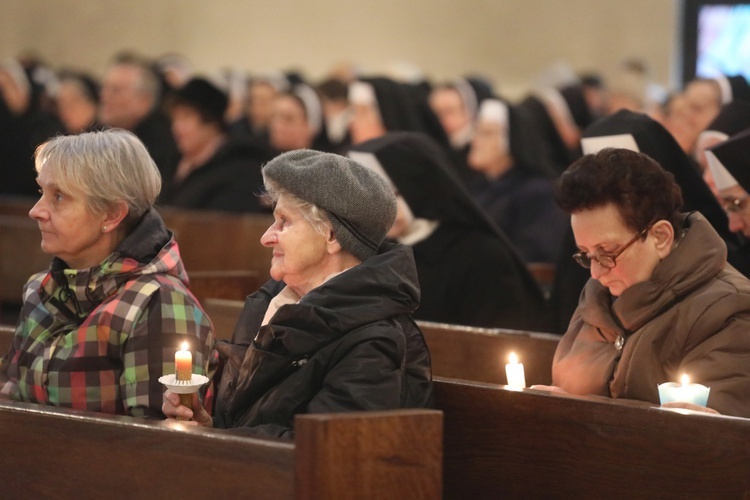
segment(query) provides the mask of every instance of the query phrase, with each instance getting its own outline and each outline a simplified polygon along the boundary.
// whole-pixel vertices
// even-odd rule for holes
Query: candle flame
[[[688,385],[690,380],[687,374],[683,374],[681,378],[681,383],[683,387]]]
[[[517,355],[513,352],[511,352],[509,356],[509,362],[512,364],[516,364],[518,363],[518,359]]]
[[[189,344],[187,342],[183,342],[181,345],[181,350],[186,351],[188,350]]]

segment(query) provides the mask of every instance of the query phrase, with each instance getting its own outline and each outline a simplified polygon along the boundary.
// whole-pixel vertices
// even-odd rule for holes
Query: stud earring
[[[105,226],[107,225],[103,226],[101,230],[102,230],[103,233],[106,233],[107,229],[107,226]]]

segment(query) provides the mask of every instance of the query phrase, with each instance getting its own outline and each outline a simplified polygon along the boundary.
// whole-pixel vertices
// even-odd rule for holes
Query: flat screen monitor
[[[750,1],[740,2],[721,0],[683,0],[683,35],[682,40],[683,58],[682,77],[684,83],[696,77],[712,77],[722,74],[730,76],[742,74],[750,81]]]

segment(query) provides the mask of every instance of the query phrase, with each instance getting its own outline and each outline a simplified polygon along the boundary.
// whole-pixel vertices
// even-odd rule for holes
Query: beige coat
[[[724,414],[750,417],[750,282],[726,263],[726,245],[702,215],[693,212],[684,219],[685,235],[676,248],[655,268],[650,280],[631,286],[614,302],[608,290],[593,279],[589,280],[582,293],[578,307],[558,347],[553,364],[553,383],[569,392],[659,402],[657,385],[667,381],[677,382],[682,373],[687,373],[692,381],[711,387],[708,406]]]

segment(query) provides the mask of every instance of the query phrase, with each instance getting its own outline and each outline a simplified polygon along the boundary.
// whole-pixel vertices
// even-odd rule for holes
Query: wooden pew
[[[591,397],[565,397],[534,390],[516,391],[493,385],[440,379],[435,382],[437,408],[444,411],[444,495],[449,498],[750,498],[750,419],[664,410],[642,402],[615,401]]]
[[[202,305],[206,313],[212,321],[214,329],[213,334],[216,339],[231,340],[234,329],[244,305],[244,301],[218,299],[208,298]]]
[[[35,197],[30,197],[5,194],[0,194],[0,215],[7,215],[29,217],[29,212],[39,198]]]
[[[230,300],[244,300],[246,296],[256,291],[260,285],[257,272],[252,270],[220,270],[212,271],[194,271],[189,274],[190,290],[202,305],[211,298]]]
[[[0,497],[9,498],[286,498],[313,499],[344,498],[441,498],[442,458],[442,414],[434,410],[403,410],[384,412],[308,415],[297,417],[295,442],[244,436],[213,429],[200,429],[179,423],[147,421],[0,400],[0,440],[6,453],[0,473]]]
[[[40,246],[41,238],[37,223],[27,216],[15,215],[0,215],[0,303],[20,304],[22,297],[22,289],[27,280],[34,274],[49,268],[51,257],[43,252]]]
[[[12,325],[4,325],[0,324],[0,358],[4,356],[10,349],[11,344],[15,329]]]
[[[551,368],[554,355],[559,339],[557,335],[512,330],[480,328],[420,321],[418,323],[424,335],[431,354],[434,376],[498,384],[503,384],[507,382],[504,368],[510,352],[514,352],[524,366],[527,384],[551,384]]]
[[[181,255],[189,276],[195,271],[218,270],[250,270],[256,272],[259,282],[263,283],[270,278],[270,266],[272,250],[263,246],[259,239],[273,222],[272,216],[263,214],[239,214],[220,212],[196,211],[163,207],[159,210],[168,228],[173,231],[180,248]]]

